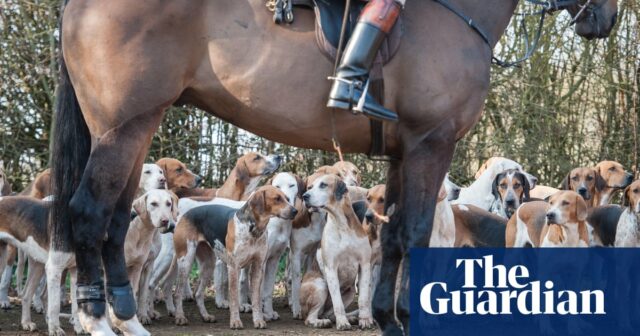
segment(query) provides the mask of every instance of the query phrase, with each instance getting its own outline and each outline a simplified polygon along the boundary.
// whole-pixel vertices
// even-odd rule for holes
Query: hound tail
[[[86,166],[91,150],[91,138],[89,130],[82,114],[74,88],[71,82],[62,51],[62,35],[61,38],[61,45],[58,57],[60,66],[59,82],[53,124],[50,163],[52,170],[52,187],[54,198],[50,219],[50,227],[52,235],[52,248],[62,251],[69,250],[71,242],[71,215],[69,203],[79,184]],[[64,1],[64,6],[69,1]],[[61,17],[60,28],[63,20]]]

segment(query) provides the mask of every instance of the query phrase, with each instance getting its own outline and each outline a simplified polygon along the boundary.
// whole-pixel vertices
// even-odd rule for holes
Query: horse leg
[[[434,130],[425,137],[418,139],[414,142],[405,140],[405,149],[404,162],[402,170],[403,188],[402,192],[403,218],[403,225],[399,230],[404,243],[402,275],[396,306],[396,314],[403,326],[405,334],[409,335],[409,277],[410,259],[409,250],[413,247],[427,247],[430,239],[438,193],[453,156],[455,146],[454,129],[444,126]],[[424,167],[429,167],[429,174],[424,173]],[[414,146],[406,146],[415,142]]]
[[[393,160],[390,164],[387,176],[386,191],[386,197],[385,212],[393,205],[394,212],[390,216],[390,222],[382,226],[381,231],[382,259],[380,269],[380,280],[374,293],[374,298],[372,302],[372,307],[374,318],[385,335],[402,335],[402,331],[397,324],[394,311],[396,279],[399,265],[402,259],[401,246],[401,241],[399,235],[399,228],[402,218],[402,204],[400,204],[400,194],[402,190],[402,184],[401,174],[402,162],[398,160]]]
[[[104,297],[101,261],[98,256],[102,255],[106,273],[110,299],[115,316],[122,320],[128,320],[136,314],[135,301],[129,285],[124,256],[123,245],[129,221],[130,206],[140,174],[133,169],[140,167],[154,133],[161,121],[163,114],[163,108],[136,116],[105,132],[95,145],[90,155],[80,183],[69,204],[72,217],[73,239],[75,250],[77,267],[79,318],[85,330],[91,331],[95,329],[92,324],[104,325],[98,321],[105,316],[106,306]]]

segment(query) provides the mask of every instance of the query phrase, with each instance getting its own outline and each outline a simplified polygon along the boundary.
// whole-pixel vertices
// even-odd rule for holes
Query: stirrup
[[[364,113],[364,108],[365,102],[368,92],[369,87],[370,79],[367,79],[363,90],[360,98],[357,104],[352,110],[354,114],[360,113]]]

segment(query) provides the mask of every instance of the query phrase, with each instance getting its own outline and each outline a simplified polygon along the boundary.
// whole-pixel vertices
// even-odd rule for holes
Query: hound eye
[[[289,188],[293,188],[297,185],[294,184],[291,184],[290,183]]]
[[[384,198],[380,198],[379,201],[379,203],[384,203],[385,201],[385,199]]]
[[[321,189],[326,188],[327,186],[327,184],[323,182],[321,182],[319,186]]]
[[[171,202],[167,202],[166,205],[167,207],[171,207],[172,206]]]
[[[283,199],[279,196],[277,196],[276,199],[277,202],[281,202],[282,200]]]
[[[579,177],[578,179],[578,176],[575,176],[573,177],[572,178],[573,181],[578,181]]]
[[[562,204],[564,206],[570,205],[569,204],[569,202],[567,201],[562,201],[561,205]]]
[[[637,189],[637,188],[632,191],[635,193],[636,193],[640,192],[640,189]]]
[[[587,180],[589,181],[593,180],[593,176],[587,176]]]
[[[507,185],[503,183],[504,184],[500,184],[500,187],[503,189],[507,189]]]
[[[354,174],[357,174],[357,170],[352,170],[353,175]]]
[[[371,202],[371,197],[369,196],[366,198],[369,203]]]
[[[522,186],[519,184],[514,184],[513,188],[514,186],[514,189],[518,189]]]
[[[611,167],[610,166],[609,171],[615,171],[616,169],[616,167]]]
[[[258,155],[252,160],[257,161],[261,159],[261,156]]]
[[[151,171],[145,171],[144,174],[151,174]]]
[[[178,168],[176,170],[177,173],[182,173],[183,169],[182,167]]]
[[[152,201],[151,206],[156,207],[159,205],[157,202],[153,202]]]

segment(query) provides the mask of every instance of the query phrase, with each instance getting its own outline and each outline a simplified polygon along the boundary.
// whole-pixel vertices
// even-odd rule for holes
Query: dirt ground
[[[190,321],[189,326],[176,326],[173,322],[173,318],[167,317],[164,304],[160,303],[156,307],[163,316],[147,328],[154,335],[168,336],[209,335],[337,335],[345,335],[364,336],[380,334],[378,330],[359,331],[357,328],[351,331],[338,331],[334,329],[314,329],[305,326],[303,321],[292,319],[284,298],[275,298],[274,307],[280,316],[280,320],[267,323],[267,330],[254,330],[250,314],[241,314],[242,321],[245,326],[244,330],[236,331],[230,330],[228,326],[229,320],[228,310],[216,309],[212,299],[206,302],[209,311],[217,317],[217,323],[203,323],[200,318],[194,301],[185,302],[185,312]],[[15,304],[11,310],[0,310],[0,335],[46,335],[47,326],[43,314],[32,313],[32,317],[42,332],[25,332],[20,330],[21,307]],[[68,335],[74,335],[73,329],[66,318],[60,320]],[[63,312],[69,312],[70,307],[65,307]]]

